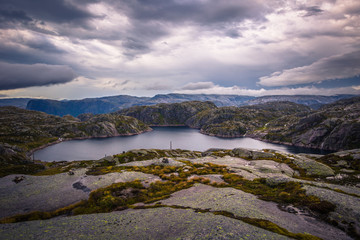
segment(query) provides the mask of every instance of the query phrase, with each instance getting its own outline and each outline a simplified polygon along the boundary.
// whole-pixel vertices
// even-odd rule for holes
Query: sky
[[[0,98],[25,97],[59,99],[76,99],[116,95],[153,96],[157,94],[174,93],[236,94],[253,96],[307,94],[324,95],[347,94],[360,94],[360,0],[354,0],[214,0],[28,0],[0,0]]]

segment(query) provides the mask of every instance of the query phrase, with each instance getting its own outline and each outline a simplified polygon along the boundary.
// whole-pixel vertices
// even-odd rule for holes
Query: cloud
[[[311,6],[309,7],[303,7],[299,9],[301,10],[305,10],[306,12],[306,14],[304,14],[304,17],[307,17],[321,14],[324,11],[318,6]]]
[[[175,91],[176,93],[195,94],[221,94],[240,95],[255,96],[278,95],[327,95],[327,96],[339,94],[352,94],[356,95],[360,94],[360,86],[356,86],[333,88],[319,88],[314,86],[296,87],[293,88],[285,87],[274,89],[267,89],[263,88],[259,89],[255,89],[243,88],[235,85],[231,87],[224,87],[219,85],[213,84],[213,87],[206,89],[196,89],[188,90],[180,89]]]
[[[26,24],[27,24],[33,21],[33,20],[31,17],[27,16],[26,12],[25,12],[21,10],[16,10],[0,9],[0,28],[8,28],[12,26],[17,23]]]
[[[0,7],[5,14],[1,15],[9,20],[21,22],[25,20],[28,21],[33,20],[57,22],[57,23],[72,22],[81,21],[85,19],[96,17],[84,8],[81,6],[84,6],[84,2],[88,3],[95,2],[90,0],[88,1],[59,0],[54,0],[50,1],[46,0],[36,0],[32,1],[24,0],[10,0],[12,1],[1,2]]]
[[[360,74],[360,51],[358,51],[340,55],[338,55],[326,58],[323,58],[317,61],[310,65],[301,67],[294,68],[272,73],[270,76],[265,76],[260,78],[259,84],[266,86],[284,86],[301,84],[316,83],[327,80],[331,80],[338,79],[348,78],[356,76]]]
[[[136,1],[122,1],[117,5],[127,9],[127,11],[133,19],[143,20],[147,21],[158,20],[169,22],[187,22],[189,23],[194,22],[208,25],[216,23],[240,21],[247,19],[257,18],[258,19],[263,19],[264,13],[270,9],[266,5],[260,1],[238,1],[234,0],[222,1],[213,0],[201,1],[178,1],[160,0],[150,1],[138,0]]]
[[[342,1],[328,0],[290,1],[266,0],[230,0],[226,1],[210,0],[61,0],[0,0],[0,61],[15,64],[38,64],[70,66],[77,73],[87,79],[80,85],[73,83],[38,88],[37,97],[46,89],[48,97],[52,94],[79,97],[80,93],[76,93],[74,86],[84,96],[107,94],[140,94],[147,95],[160,92],[181,91],[209,91],[242,92],[252,94],[262,94],[261,87],[268,93],[275,87],[299,84],[303,87],[330,77],[341,77],[349,75],[357,69],[354,62],[360,60],[355,55],[360,49],[359,39],[360,2],[355,0]],[[335,81],[328,81],[314,85],[318,88],[340,87],[357,85],[356,80],[348,81],[342,79]],[[341,64],[347,57],[353,57],[353,62]],[[344,54],[352,50],[354,56]],[[336,55],[339,59],[339,63],[335,63]],[[125,79],[130,79],[122,84]]]
[[[181,90],[194,90],[209,89],[214,87],[215,86],[213,82],[198,82],[196,83],[189,83],[182,87]]]
[[[233,38],[237,38],[242,35],[238,28],[238,24],[249,19],[257,21],[266,21],[264,15],[271,10],[268,5],[261,1],[238,1],[234,0],[222,1],[213,0],[201,1],[175,0],[156,0],[151,2],[142,0],[130,1],[120,1],[108,0],[101,3],[106,6],[111,6],[111,9],[107,8],[100,11],[107,21],[112,21],[120,16],[124,19],[127,24],[121,27],[114,28],[106,34],[96,36],[99,38],[111,37],[114,41],[115,38],[122,41],[122,46],[124,49],[124,54],[130,58],[143,54],[150,53],[153,49],[153,43],[162,38],[170,36],[174,34],[174,30],[188,27],[196,29],[197,33],[204,31],[212,32]],[[112,12],[115,8],[116,14]],[[114,31],[118,34],[113,35]]]
[[[72,81],[76,78],[76,75],[70,67],[66,66],[58,65],[36,64],[31,65],[21,64],[11,64],[3,62],[0,62],[0,90],[5,90],[21,88],[36,86],[42,86],[56,84],[60,84]]]

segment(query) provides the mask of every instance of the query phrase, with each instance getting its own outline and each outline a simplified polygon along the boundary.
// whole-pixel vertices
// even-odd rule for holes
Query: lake
[[[112,155],[133,149],[147,148],[166,149],[170,149],[170,141],[173,149],[179,148],[182,149],[204,151],[210,148],[219,148],[232,149],[237,147],[255,149],[272,149],[290,153],[306,153],[325,154],[330,152],[325,151],[289,146],[285,145],[268,143],[246,137],[240,138],[221,138],[209,136],[200,133],[199,130],[185,127],[153,127],[153,131],[144,133],[139,135],[104,138],[98,138],[82,140],[77,140],[65,141],[37,151],[33,154],[36,160],[49,161],[63,161],[86,160],[96,160],[108,155]]]

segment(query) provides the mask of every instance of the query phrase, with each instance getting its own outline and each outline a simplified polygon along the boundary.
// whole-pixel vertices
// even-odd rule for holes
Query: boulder
[[[236,148],[232,150],[233,155],[237,157],[248,159],[258,160],[261,159],[270,159],[274,158],[275,155],[273,153],[261,151],[247,149],[245,148]]]
[[[299,167],[305,170],[307,175],[310,175],[323,177],[334,176],[335,174],[334,170],[328,166],[324,164],[308,158],[301,156],[297,156],[292,159],[293,163],[297,165]]]
[[[232,151],[232,152],[234,155],[234,156],[247,159],[252,159],[252,150],[243,148],[234,148]]]
[[[252,153],[252,158],[253,160],[264,159],[269,159],[274,158],[275,155],[272,153],[265,152],[259,151],[251,151]]]
[[[266,178],[266,184],[271,187],[275,187],[279,185],[280,184],[285,183],[291,181],[291,179],[287,177],[279,176],[276,176],[272,177]]]

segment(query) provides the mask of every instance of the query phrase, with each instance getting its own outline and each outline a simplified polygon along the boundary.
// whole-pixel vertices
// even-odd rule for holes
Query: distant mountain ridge
[[[24,109],[26,108],[29,101],[33,99],[31,98],[8,98],[4,99],[0,99],[0,107],[7,106],[12,106]]]
[[[318,109],[323,105],[335,102],[341,99],[354,97],[356,95],[336,95],[332,96],[310,95],[271,95],[269,96],[264,96],[255,98],[250,100],[245,103],[248,105],[253,105],[277,101],[287,101],[305,105],[310,107],[314,109]]]
[[[176,103],[188,101],[212,101],[217,107],[230,106],[239,106],[252,105],[276,101],[287,101],[299,104],[303,104],[317,110],[322,105],[331,103],[341,99],[353,97],[355,95],[341,95],[329,96],[307,95],[278,95],[257,97],[242,95],[203,94],[181,94],[173,93],[171,94],[160,94],[153,97],[139,97],[126,95],[122,95],[96,98],[89,98],[78,100],[61,100],[63,101],[44,99],[0,99],[0,106],[17,106],[17,107],[40,111],[50,114],[62,116],[67,115],[77,116],[84,113],[100,114],[113,112],[134,106],[154,105],[160,103]]]

